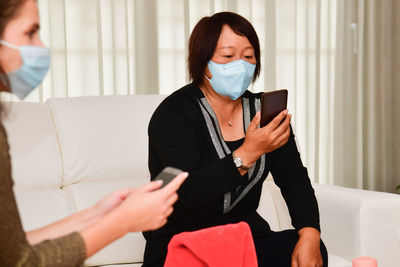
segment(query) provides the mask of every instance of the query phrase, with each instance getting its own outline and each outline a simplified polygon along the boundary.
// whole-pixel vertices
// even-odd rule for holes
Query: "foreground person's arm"
[[[159,181],[150,183],[132,192],[120,205],[100,219],[92,225],[80,231],[80,233],[85,243],[86,249],[86,257],[91,256],[99,250],[115,240],[119,239],[129,232],[135,232],[153,230],[158,229],[166,223],[168,216],[174,211],[172,206],[179,197],[176,192],[187,176],[187,173],[182,173],[169,184],[162,189],[158,190],[161,184]]]
[[[42,242],[36,246],[32,246],[28,243],[19,215],[17,206],[13,192],[13,184],[11,176],[11,167],[8,144],[5,131],[0,123],[0,218],[0,262],[2,266],[51,266],[68,267],[81,266],[85,258],[85,245],[80,235],[76,232],[56,239]]]
[[[58,238],[65,235],[75,232],[81,231],[101,218],[109,212],[116,207],[131,193],[136,189],[134,188],[125,188],[127,189],[120,190],[113,193],[104,198],[95,205],[89,208],[76,213],[72,215],[47,226],[27,232],[27,239],[31,245],[37,244],[45,240]]]
[[[55,266],[62,267],[81,266],[86,258],[123,235],[130,231],[138,231],[154,229],[164,224],[168,215],[172,212],[172,205],[177,199],[176,191],[185,179],[185,174],[182,174],[163,189],[154,191],[161,185],[157,182],[149,184],[135,190],[118,206],[92,224],[87,223],[93,219],[81,218],[77,214],[60,224],[75,225],[66,232],[85,226],[81,231],[63,235],[64,233],[56,231],[57,227],[52,226],[50,232],[55,233],[60,238],[50,239],[38,235],[34,238],[43,239],[48,239],[33,246],[29,244],[22,226],[13,192],[13,185],[11,175],[11,165],[4,128],[0,124],[0,200],[1,204],[0,209],[0,259],[1,265],[8,266]],[[73,222],[76,218],[78,222],[76,226]],[[58,227],[59,231],[65,231],[62,227]],[[88,212],[84,217],[90,217]],[[108,202],[102,204],[111,204]]]

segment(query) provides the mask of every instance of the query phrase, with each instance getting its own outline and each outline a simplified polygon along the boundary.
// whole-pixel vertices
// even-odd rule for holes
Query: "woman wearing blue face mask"
[[[113,193],[92,207],[45,227],[27,233],[23,231],[13,192],[13,183],[11,177],[11,165],[6,132],[0,121],[0,266],[81,266],[84,260],[105,246],[129,232],[151,230],[156,229],[166,223],[167,218],[172,211],[172,205],[177,199],[176,191],[187,175],[183,173],[162,189],[156,190],[162,185],[158,182],[150,183],[137,189],[129,188]],[[6,91],[11,92],[23,99],[42,82],[48,70],[50,61],[48,48],[43,47],[38,35],[39,21],[37,4],[35,0],[0,0],[0,91]]]
[[[143,266],[162,267],[167,253],[167,245],[172,236],[180,232],[197,230],[213,226],[244,221],[250,225],[255,244],[259,266],[294,266],[327,266],[327,251],[320,238],[318,205],[306,170],[302,164],[290,125],[291,115],[284,111],[265,127],[259,129],[260,115],[260,95],[247,91],[249,84],[256,79],[260,72],[260,49],[257,35],[252,26],[246,19],[234,13],[222,12],[209,17],[202,18],[195,27],[190,37],[188,65],[192,83],[175,92],[164,100],[154,113],[149,126],[149,167],[152,178],[167,165],[190,171],[191,175],[179,191],[179,199],[175,206],[175,211],[166,225],[159,230],[143,233],[147,241]],[[288,206],[295,230],[276,232],[271,231],[269,225],[257,212],[263,182],[271,171],[275,181],[280,188]]]

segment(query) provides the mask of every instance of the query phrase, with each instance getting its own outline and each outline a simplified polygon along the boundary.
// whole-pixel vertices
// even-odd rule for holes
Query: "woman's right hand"
[[[248,127],[243,145],[235,151],[235,156],[242,158],[244,165],[251,166],[264,154],[271,152],[286,144],[290,136],[290,126],[291,116],[286,109],[279,114],[268,124],[262,128],[258,128],[260,121],[261,114],[258,111]]]
[[[160,228],[166,223],[169,216],[173,211],[173,205],[178,199],[177,191],[189,174],[185,172],[180,174],[161,190],[162,181],[154,181],[138,188],[129,194],[127,197],[116,209],[123,213],[125,218],[123,223],[126,225],[127,232],[135,232],[153,230]]]

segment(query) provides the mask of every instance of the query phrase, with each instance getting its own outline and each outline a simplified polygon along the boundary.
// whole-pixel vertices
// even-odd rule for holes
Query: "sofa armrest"
[[[328,249],[329,253],[342,256],[350,260],[359,256],[364,255],[376,258],[380,267],[389,267],[396,266],[400,261],[400,196],[395,194],[353,189],[329,185],[313,184],[319,205],[321,224],[322,237]]]

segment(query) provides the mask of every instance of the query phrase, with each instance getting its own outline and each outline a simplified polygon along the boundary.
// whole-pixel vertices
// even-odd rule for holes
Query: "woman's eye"
[[[27,31],[27,34],[30,38],[34,38],[32,37],[36,34],[37,30],[35,29],[30,30],[28,33]]]
[[[232,58],[234,56],[230,55],[224,55],[224,57],[228,58]]]
[[[255,57],[253,56],[243,56],[247,59],[253,59]]]

